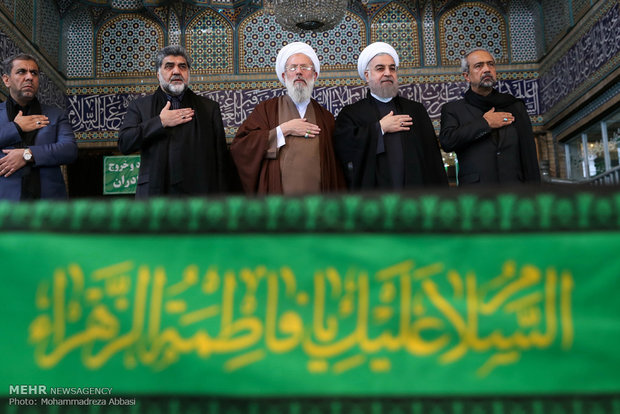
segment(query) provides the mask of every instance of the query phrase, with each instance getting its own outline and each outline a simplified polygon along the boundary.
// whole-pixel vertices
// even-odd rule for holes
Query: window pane
[[[619,159],[620,157],[620,110],[618,110],[608,119],[606,121],[607,127],[607,131],[611,164],[612,168],[620,165]]]
[[[605,172],[605,162],[604,153],[605,149],[602,142],[602,136],[600,123],[597,122],[596,124],[586,130],[588,150],[588,166],[590,177],[592,177]]]
[[[581,180],[586,177],[585,172],[585,164],[583,158],[583,148],[582,141],[580,135],[567,143],[569,150],[570,174],[568,178],[576,180]]]

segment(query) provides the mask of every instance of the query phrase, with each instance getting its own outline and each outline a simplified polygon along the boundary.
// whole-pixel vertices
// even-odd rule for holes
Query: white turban
[[[382,42],[376,42],[367,46],[361,53],[358,59],[358,73],[362,80],[366,80],[364,73],[370,62],[373,58],[379,54],[389,54],[394,60],[396,67],[400,66],[399,65],[399,58],[397,53],[395,49],[390,45],[386,43]]]
[[[314,69],[318,76],[320,72],[320,66],[318,57],[312,47],[305,43],[301,42],[293,42],[283,47],[279,52],[276,59],[276,73],[279,80],[285,85],[284,77],[282,79],[282,75],[285,71],[285,66],[288,59],[293,55],[301,53],[309,57],[313,63]]]

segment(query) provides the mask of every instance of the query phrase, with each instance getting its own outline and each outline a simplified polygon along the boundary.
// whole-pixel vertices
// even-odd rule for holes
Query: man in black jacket
[[[365,48],[358,59],[358,72],[361,78],[367,82],[370,90],[366,98],[343,108],[337,117],[334,138],[334,144],[337,156],[343,164],[349,187],[355,190],[368,190],[372,189],[395,190],[433,186],[447,186],[448,182],[433,125],[423,105],[417,102],[398,96],[398,81],[397,72],[399,61],[398,55],[392,46],[382,42],[376,42]]]
[[[469,83],[470,87],[461,100],[447,103],[442,107],[440,141],[443,150],[447,152],[456,151],[459,167],[459,185],[485,184],[492,185],[530,183],[540,183],[540,177],[536,148],[531,123],[524,103],[510,94],[499,93],[494,87],[497,82],[495,60],[489,52],[483,49],[475,49],[462,58],[461,67],[464,77]]]
[[[141,162],[135,198],[143,198],[161,195],[182,196],[199,195],[226,192],[239,187],[238,180],[227,148],[219,103],[198,95],[188,88],[190,61],[184,49],[179,46],[168,46],[158,52],[156,58],[157,76],[160,86],[154,94],[131,102],[119,133],[119,150],[125,154],[141,151]]]

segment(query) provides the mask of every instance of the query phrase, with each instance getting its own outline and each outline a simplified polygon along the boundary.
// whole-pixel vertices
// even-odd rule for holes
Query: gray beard
[[[384,99],[391,98],[395,97],[398,93],[399,86],[396,82],[391,85],[388,84],[370,88],[371,92],[377,96]]]
[[[497,81],[492,79],[493,78],[489,78],[480,81],[479,86],[485,88],[492,88],[496,86],[497,85]]]
[[[286,88],[289,96],[293,101],[294,103],[299,104],[308,101],[311,97],[314,86],[314,79],[308,80],[306,85],[301,84],[297,85],[294,84],[294,80],[290,80],[286,77],[285,82]]]
[[[169,83],[162,79],[161,77],[160,82],[160,87],[168,94],[172,96],[176,96],[180,95],[188,88],[188,84],[184,84],[180,85]],[[188,81],[189,83],[189,78]]]

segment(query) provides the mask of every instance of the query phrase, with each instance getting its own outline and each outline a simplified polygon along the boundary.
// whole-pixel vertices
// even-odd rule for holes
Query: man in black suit
[[[364,49],[358,60],[358,75],[368,83],[369,91],[366,98],[343,108],[336,120],[336,127],[333,141],[337,156],[343,164],[349,187],[355,190],[369,190],[373,189],[394,190],[433,186],[447,186],[448,182],[433,125],[423,104],[398,96],[399,85],[397,73],[399,59],[394,47],[382,42],[375,42]]]
[[[198,95],[188,88],[190,61],[183,47],[174,45],[166,47],[159,51],[156,57],[157,76],[160,86],[154,94],[131,102],[119,132],[119,148],[123,155],[141,151],[141,162],[135,198],[143,198],[162,195],[182,196],[201,195],[230,191],[238,181],[227,147],[219,103]]]
[[[509,94],[499,93],[494,87],[497,81],[494,57],[485,49],[475,49],[462,58],[461,67],[464,77],[470,85],[463,99],[445,104],[442,108],[441,121],[441,129],[439,139],[443,150],[447,152],[456,151],[459,168],[459,185],[485,184],[491,185],[527,183],[540,183],[540,176],[535,141],[528,113],[523,102]]]

